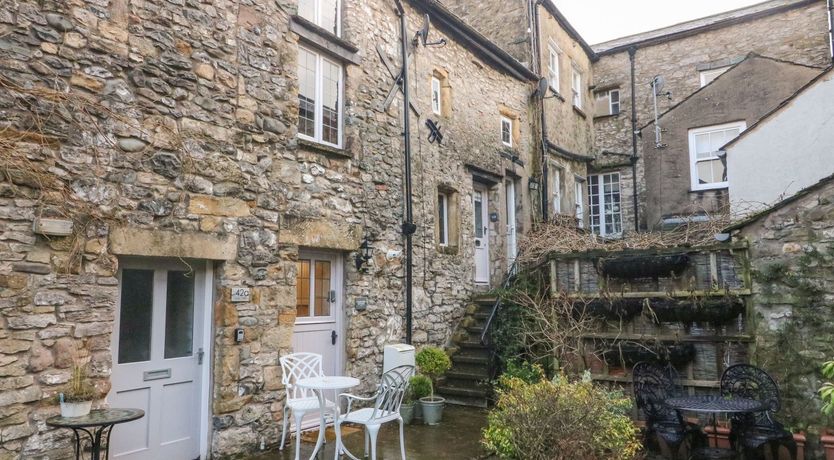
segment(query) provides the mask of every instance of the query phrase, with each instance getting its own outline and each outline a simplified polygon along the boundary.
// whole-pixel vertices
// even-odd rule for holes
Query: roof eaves
[[[770,8],[760,9],[763,5],[774,2],[769,1],[685,22],[600,43],[592,46],[597,56],[614,54],[625,51],[632,47],[640,47],[651,46],[699,34],[704,32],[734,25],[766,17],[810,5],[818,0],[800,0],[802,1],[787,2]],[[736,16],[732,16],[733,13],[742,13]],[[723,18],[710,22],[714,18]],[[746,15],[743,11],[750,11]],[[692,27],[685,27],[690,23]]]
[[[597,54],[593,49],[576,30],[554,4],[552,0],[539,0],[540,2],[545,8],[559,23],[562,27],[572,38],[578,42],[588,57],[593,61],[599,60]]]
[[[538,81],[540,77],[504,50],[461,19],[436,0],[407,0],[413,5],[432,15],[432,21],[475,53],[479,55],[494,67],[509,74],[522,81]]]

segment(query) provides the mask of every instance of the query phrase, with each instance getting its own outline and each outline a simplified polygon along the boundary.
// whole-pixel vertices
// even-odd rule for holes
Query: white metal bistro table
[[[300,379],[295,383],[300,387],[314,391],[319,399],[320,415],[321,416],[319,434],[315,447],[310,458],[314,460],[322,445],[324,440],[326,425],[325,416],[326,410],[324,392],[330,390],[336,391],[349,389],[360,385],[360,380],[356,378],[344,376],[324,376]],[[338,400],[336,400],[337,410],[338,412]],[[300,440],[295,441],[300,443]]]

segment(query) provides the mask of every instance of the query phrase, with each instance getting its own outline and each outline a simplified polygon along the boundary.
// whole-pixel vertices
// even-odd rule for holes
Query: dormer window
[[[340,36],[340,0],[299,0],[298,9],[298,15],[337,36]]]

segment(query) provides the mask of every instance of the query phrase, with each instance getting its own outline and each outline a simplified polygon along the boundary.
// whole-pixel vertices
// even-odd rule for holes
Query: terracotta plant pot
[[[730,430],[729,427],[718,425],[720,426],[715,427],[711,425],[706,425],[704,430],[708,437],[709,441],[709,446],[725,449],[730,449],[731,445],[729,439]]]
[[[826,429],[823,433],[820,439],[820,442],[825,452],[826,460],[834,460],[834,430]]]
[[[796,455],[796,460],[805,460],[805,451],[806,437],[804,432],[800,432],[798,433],[793,433],[794,440],[796,443],[797,448]]]

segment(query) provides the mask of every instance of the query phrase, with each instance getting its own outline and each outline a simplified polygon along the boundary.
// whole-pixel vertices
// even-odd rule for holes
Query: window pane
[[[126,269],[122,271],[121,290],[118,363],[130,363],[150,360],[151,344],[151,332],[153,301],[153,280],[154,274],[152,270],[142,270]]]
[[[331,270],[331,263],[328,261],[315,261],[315,272],[315,316],[330,316],[330,310]]]
[[[299,80],[299,133],[312,137],[315,137],[315,120],[316,68],[316,55],[300,47],[299,52],[298,72]]]
[[[724,182],[725,168],[722,161],[718,159],[713,160],[701,161],[697,163],[697,171],[700,184],[706,184],[720,182]]]
[[[165,359],[190,356],[193,351],[194,287],[194,273],[183,271],[169,271],[168,273],[165,331]]]
[[[441,101],[440,86],[440,82],[437,78],[433,77],[431,81],[431,92],[432,111],[437,114],[440,114],[441,108]]]
[[[321,5],[321,20],[319,25],[323,28],[334,34],[337,34],[338,4],[338,0],[319,0]]]
[[[323,87],[322,92],[322,141],[334,144],[339,144],[339,139],[340,115],[339,111],[340,105],[340,90],[339,86],[341,71],[341,67],[330,61],[326,60],[322,60],[322,69],[323,73],[322,82]]]
[[[297,263],[297,287],[296,291],[297,295],[297,317],[306,317],[310,315],[310,260],[299,260]]]
[[[439,241],[440,244],[447,244],[446,226],[447,224],[447,197],[441,193],[438,197],[438,219]]]
[[[512,144],[511,143],[511,124],[507,119],[502,119],[501,125],[502,129],[502,142],[508,145]]]
[[[316,22],[315,11],[315,0],[298,0],[298,15],[314,23]]]
[[[474,191],[474,229],[476,238],[482,238],[484,235],[483,229],[484,225],[483,218],[483,211],[482,192],[478,191]]]

